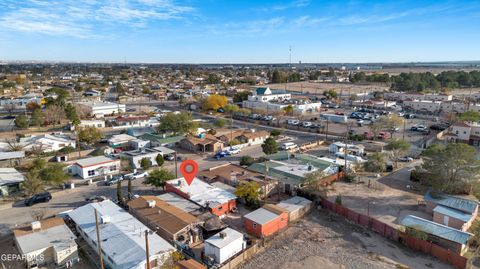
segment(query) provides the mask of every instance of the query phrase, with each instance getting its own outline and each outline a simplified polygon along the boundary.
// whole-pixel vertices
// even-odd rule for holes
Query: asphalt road
[[[54,193],[51,201],[47,203],[42,203],[27,207],[23,205],[23,201],[16,202],[12,208],[0,210],[0,236],[10,232],[10,228],[33,221],[35,215],[41,215],[45,217],[57,214],[61,212],[75,208],[86,204],[85,199],[94,196],[104,196],[115,200],[117,196],[116,189],[116,185],[107,186],[102,182],[98,182],[89,186],[78,186],[74,189],[65,190]],[[195,159],[199,165],[199,169],[203,170],[230,162],[238,162],[242,156],[246,156],[259,157],[264,155],[260,145],[256,145],[244,149],[237,155],[225,157],[218,160],[212,157],[195,154],[179,154],[183,157]],[[158,195],[162,191],[142,184],[143,179],[132,180],[133,193],[141,195]],[[175,171],[174,162],[166,161],[163,167],[172,171]],[[127,183],[123,182],[123,192],[125,196],[127,192]],[[178,170],[178,176],[182,175]],[[178,166],[181,164],[178,161]]]

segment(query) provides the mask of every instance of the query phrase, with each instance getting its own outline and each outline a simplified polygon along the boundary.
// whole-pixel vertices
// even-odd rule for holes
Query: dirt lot
[[[359,93],[388,90],[390,88],[384,84],[380,84],[362,85],[346,83],[327,83],[303,82],[294,82],[288,84],[287,90],[295,91],[300,92],[307,92],[317,94],[322,94],[324,90],[329,90],[333,89],[339,92],[343,91],[344,92]],[[270,84],[266,85],[272,89],[285,89],[285,84]]]
[[[240,267],[244,269],[265,268],[285,269],[290,268],[309,268],[336,269],[340,268],[357,269],[369,269],[398,268],[399,263],[406,265],[410,268],[428,268],[445,269],[451,267],[429,256],[409,250],[402,246],[365,229],[348,222],[342,217],[322,211],[314,210],[309,216],[294,224],[272,241],[272,245]]]

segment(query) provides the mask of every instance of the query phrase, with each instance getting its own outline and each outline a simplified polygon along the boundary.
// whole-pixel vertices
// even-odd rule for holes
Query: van
[[[282,150],[287,150],[294,149],[298,147],[295,143],[291,142],[286,142],[288,143],[283,143],[283,145],[281,147]]]

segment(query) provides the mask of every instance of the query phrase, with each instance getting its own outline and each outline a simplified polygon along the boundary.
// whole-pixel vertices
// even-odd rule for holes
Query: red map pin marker
[[[180,166],[180,170],[186,181],[188,185],[192,185],[191,184],[196,175],[198,171],[198,164],[193,160],[186,160],[182,162]]]

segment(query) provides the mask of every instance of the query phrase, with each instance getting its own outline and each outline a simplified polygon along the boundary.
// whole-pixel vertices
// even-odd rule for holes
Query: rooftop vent
[[[147,205],[150,209],[151,208],[155,207],[156,203],[156,201],[154,200],[147,200]]]
[[[110,222],[111,220],[110,216],[101,216],[101,222],[102,224],[106,224]]]
[[[219,234],[220,238],[225,239],[227,236],[228,235],[224,232],[220,232]]]
[[[41,222],[39,221],[33,221],[35,222],[31,222],[31,228],[33,231],[38,230],[42,229],[41,228]]]

